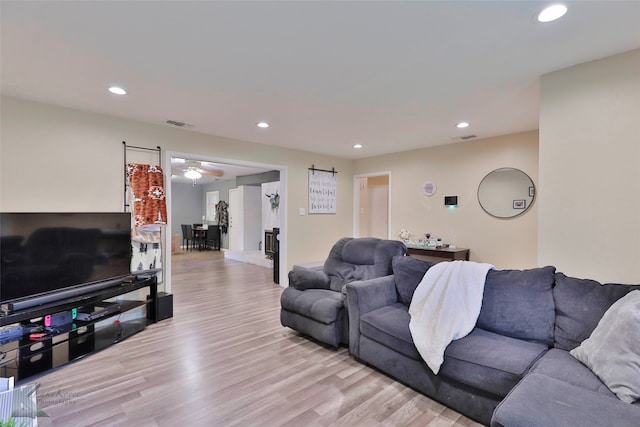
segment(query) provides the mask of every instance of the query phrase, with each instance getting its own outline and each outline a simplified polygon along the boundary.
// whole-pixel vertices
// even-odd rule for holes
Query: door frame
[[[280,205],[279,209],[280,215],[279,254],[279,282],[281,287],[288,283],[287,258],[288,247],[287,243],[288,233],[287,221],[288,201],[287,166],[246,161],[235,159],[231,159],[212,156],[174,151],[163,151],[164,157],[163,161],[164,167],[164,171],[171,171],[171,157],[187,158],[207,162],[211,162],[242,166],[276,170],[280,171],[280,187],[283,191],[280,195]],[[163,280],[166,293],[171,291],[171,235],[172,201],[170,177],[169,172],[169,182],[165,184],[165,190],[167,210],[168,224],[164,233],[163,270]]]
[[[233,221],[235,217],[237,223],[237,218],[239,206],[234,206],[233,202],[239,203],[240,191],[238,187],[228,189],[228,201],[229,205],[228,210],[228,251],[231,252],[236,252],[241,246],[244,251],[243,245],[244,241],[244,231],[242,228],[234,227]],[[232,200],[233,197],[236,200]]]
[[[388,176],[388,213],[387,211],[388,220],[387,239],[389,239],[391,235],[391,215],[392,211],[391,207],[392,193],[392,175],[391,171],[383,171],[381,172],[375,172],[363,174],[357,174],[353,176],[353,233],[354,237],[361,237],[360,234],[360,196],[359,180],[362,178],[366,178],[380,176]]]

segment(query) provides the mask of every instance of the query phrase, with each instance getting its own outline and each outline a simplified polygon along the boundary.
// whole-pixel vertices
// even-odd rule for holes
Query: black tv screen
[[[130,274],[131,252],[131,213],[0,213],[0,299],[2,303],[41,294],[52,293],[65,289],[124,277]]]

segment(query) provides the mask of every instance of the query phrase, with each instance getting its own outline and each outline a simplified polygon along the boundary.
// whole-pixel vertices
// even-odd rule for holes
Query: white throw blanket
[[[454,261],[435,264],[428,270],[415,291],[410,305],[409,312],[411,318],[409,326],[415,346],[424,360],[433,372],[437,374],[443,362],[445,349],[452,341],[468,335],[475,326],[481,308],[485,281],[488,271],[496,267],[490,264],[465,261]]]

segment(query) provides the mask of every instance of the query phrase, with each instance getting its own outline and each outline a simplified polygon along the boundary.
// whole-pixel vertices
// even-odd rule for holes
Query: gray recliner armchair
[[[358,280],[365,280],[392,274],[391,263],[393,256],[404,255],[407,249],[402,242],[375,238],[342,238],[332,248],[322,269],[295,268],[289,272],[289,287],[284,290],[281,296],[281,310],[280,319],[283,326],[288,327],[334,347],[341,345],[348,345],[348,315],[345,301],[346,295],[343,291],[344,284]]]

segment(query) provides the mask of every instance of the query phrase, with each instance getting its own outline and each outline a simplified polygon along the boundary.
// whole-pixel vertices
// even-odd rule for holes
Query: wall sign
[[[312,166],[308,171],[309,181],[309,214],[336,214],[337,179],[335,170],[329,171],[316,169]]]

